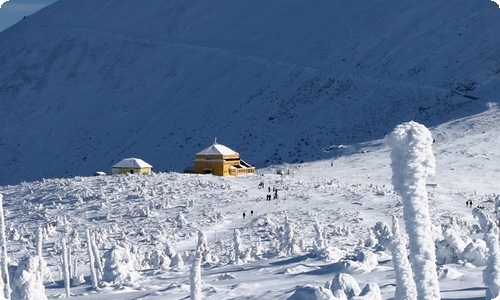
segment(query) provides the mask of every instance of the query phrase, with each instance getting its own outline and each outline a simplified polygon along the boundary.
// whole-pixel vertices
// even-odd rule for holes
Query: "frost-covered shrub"
[[[437,260],[439,264],[455,263],[462,258],[464,249],[472,240],[467,236],[463,234],[457,224],[453,223],[444,228],[442,232],[443,240],[436,244],[437,251],[436,249]]]
[[[348,226],[344,224],[341,225],[343,226],[334,226],[331,233],[332,233],[333,236],[340,236],[345,237],[350,235],[350,231]]]
[[[255,245],[252,248],[251,256],[255,259],[260,259],[263,253],[264,253],[264,249],[262,245],[262,243],[260,237],[257,236],[257,241]]]
[[[29,256],[22,259],[19,263],[13,279],[13,289],[11,299],[30,300],[46,300],[45,289],[43,283],[43,275],[40,270],[44,268],[42,260],[37,256]]]
[[[176,253],[171,259],[170,263],[170,267],[174,268],[178,268],[184,266],[184,260],[180,254]]]
[[[183,212],[179,212],[175,219],[176,226],[180,228],[182,228],[186,226],[187,224],[187,222],[184,217],[182,213]]]
[[[376,240],[377,241],[376,246],[378,250],[385,250],[390,242],[390,241],[392,234],[390,229],[388,225],[384,222],[377,222],[371,229],[372,232]]]
[[[300,248],[295,237],[295,232],[296,230],[294,226],[287,216],[285,216],[285,222],[284,226],[280,231],[280,244],[279,248],[281,254],[288,256],[297,254],[300,250]]]
[[[143,261],[143,265],[147,266],[148,268],[157,269],[167,269],[170,265],[171,260],[170,259],[163,251],[153,250],[152,250],[145,253]]]
[[[314,221],[313,225],[315,230],[316,236],[316,237],[313,244],[313,249],[311,254],[317,257],[324,256],[323,253],[324,253],[327,246],[326,244],[325,237],[325,232],[324,228],[320,225],[316,218]]]
[[[110,283],[115,284],[120,284],[132,282],[138,275],[134,268],[135,263],[132,258],[130,251],[128,247],[115,246],[104,253],[104,257],[105,261],[103,272],[103,280]]]
[[[455,263],[458,261],[458,257],[456,252],[455,251],[449,244],[446,240],[445,240],[438,242],[435,244],[436,248],[436,260],[438,264],[443,265],[441,264]]]
[[[477,239],[479,240],[474,240],[469,243],[465,248],[462,254],[462,258],[468,262],[472,263],[475,266],[485,266],[487,261],[487,252],[488,252],[485,241],[481,239]]]

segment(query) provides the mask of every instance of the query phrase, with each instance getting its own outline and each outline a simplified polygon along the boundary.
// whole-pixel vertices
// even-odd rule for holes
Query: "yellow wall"
[[[206,174],[205,170],[208,169],[212,170],[211,174],[219,176],[235,176],[242,175],[251,174],[255,173],[255,168],[240,168],[236,170],[232,170],[229,168],[233,165],[240,165],[240,161],[239,154],[224,155],[204,155],[200,154],[195,156],[193,172],[197,174]]]

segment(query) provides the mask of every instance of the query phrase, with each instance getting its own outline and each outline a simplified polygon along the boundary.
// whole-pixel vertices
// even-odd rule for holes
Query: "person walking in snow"
[[[245,219],[246,214],[247,213],[243,212],[243,219]]]
[[[251,212],[251,216],[253,216],[253,210],[251,210],[250,214]]]

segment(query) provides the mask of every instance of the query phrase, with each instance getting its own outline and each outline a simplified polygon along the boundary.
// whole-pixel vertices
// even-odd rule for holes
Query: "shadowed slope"
[[[317,3],[249,1],[239,2],[168,1],[140,3],[133,1],[66,1],[62,0],[31,16],[0,34],[0,58],[0,140],[1,168],[0,183],[11,183],[45,177],[89,174],[98,169],[109,171],[109,166],[125,157],[140,157],[151,163],[155,170],[180,170],[191,164],[195,153],[208,146],[216,135],[220,142],[238,151],[249,163],[257,165],[318,159],[335,155],[322,150],[332,145],[360,142],[382,137],[396,124],[413,119],[429,126],[483,110],[485,101],[493,101],[499,81],[500,57],[494,51],[500,47],[498,7],[490,1],[461,1],[460,6],[453,3],[394,1],[351,2],[335,1]]]

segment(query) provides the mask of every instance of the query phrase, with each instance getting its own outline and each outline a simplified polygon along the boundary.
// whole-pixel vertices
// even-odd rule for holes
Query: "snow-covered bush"
[[[255,244],[252,248],[251,256],[255,259],[259,259],[261,258],[263,253],[264,253],[264,248],[262,244],[261,239],[258,235],[257,237],[257,240]]]
[[[455,263],[463,258],[463,252],[466,247],[472,240],[467,236],[463,234],[457,224],[452,223],[443,227],[442,235],[443,239],[442,241],[436,243],[436,257],[438,264]]]
[[[11,299],[30,300],[46,300],[45,292],[45,288],[43,284],[43,273],[39,270],[43,269],[42,262],[38,256],[27,256],[20,261],[19,263],[13,279],[13,288],[11,296]]]
[[[102,279],[107,282],[114,284],[124,284],[132,282],[138,277],[138,274],[134,268],[135,263],[132,258],[129,247],[123,247],[115,245],[115,246],[104,253],[105,264],[103,270],[103,275]]]
[[[313,255],[317,257],[321,257],[325,251],[326,247],[327,247],[325,239],[325,234],[324,229],[319,223],[315,217],[313,225],[315,230],[316,236],[315,241],[314,239],[312,254]]]
[[[462,258],[466,261],[476,266],[486,266],[488,250],[485,241],[481,239],[477,239],[479,240],[474,240],[469,243],[465,248],[462,254]]]
[[[186,226],[187,225],[187,221],[186,221],[182,212],[179,212],[175,219],[176,225],[177,227],[182,228]]]
[[[346,224],[342,224],[342,226],[335,226],[333,227],[331,232],[333,236],[340,236],[345,237],[350,235],[350,231],[348,226]]]
[[[388,225],[384,222],[377,222],[371,229],[372,232],[377,242],[376,243],[375,247],[379,250],[385,250],[390,242],[391,237],[392,235],[391,230],[390,230]]]
[[[144,254],[143,262],[143,266],[153,269],[167,269],[170,265],[171,260],[170,259],[163,251],[161,251],[153,249],[154,250],[148,251]]]
[[[208,245],[208,243],[205,235],[203,231],[199,229],[198,242],[198,246],[197,250],[201,256],[201,262],[203,263],[207,263],[209,264],[217,261],[216,257],[213,255]]]

